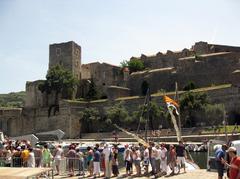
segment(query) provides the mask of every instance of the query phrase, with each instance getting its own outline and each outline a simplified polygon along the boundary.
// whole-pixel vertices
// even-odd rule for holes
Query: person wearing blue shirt
[[[218,173],[218,179],[222,179],[223,178],[224,170],[224,164],[222,163],[222,159],[226,158],[225,157],[225,153],[227,152],[225,152],[227,149],[227,145],[223,144],[225,145],[222,145],[222,147],[216,150],[215,155],[216,165]]]
[[[95,148],[93,149],[95,149],[93,159],[93,172],[95,178],[97,175],[100,177],[100,155],[101,155],[99,151],[99,144],[96,144]]]

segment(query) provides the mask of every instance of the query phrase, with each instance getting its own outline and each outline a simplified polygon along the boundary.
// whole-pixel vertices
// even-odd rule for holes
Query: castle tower
[[[72,71],[73,75],[78,79],[80,79],[81,57],[81,46],[80,46],[76,43],[72,41],[68,41],[70,42],[55,44],[50,44],[49,49],[49,68],[50,68],[58,64],[63,66],[66,69]]]

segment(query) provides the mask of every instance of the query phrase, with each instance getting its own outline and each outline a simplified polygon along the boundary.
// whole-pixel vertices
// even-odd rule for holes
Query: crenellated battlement
[[[196,42],[192,47],[188,49],[186,48],[180,51],[173,51],[169,50],[168,49],[166,53],[159,52],[154,55],[152,55],[148,56],[143,54],[142,53],[140,57],[131,57],[130,60],[137,59],[142,60],[146,68],[154,69],[163,68],[174,66],[177,64],[177,60],[186,58],[190,57],[191,58],[195,58],[195,56],[211,54],[219,55],[216,53],[227,52],[240,52],[240,47],[230,46],[225,45],[209,44],[206,42],[199,41],[201,42]]]

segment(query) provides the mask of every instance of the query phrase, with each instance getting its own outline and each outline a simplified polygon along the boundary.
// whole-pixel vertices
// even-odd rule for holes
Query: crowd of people
[[[166,175],[169,165],[174,175],[174,170],[177,161],[181,162],[184,167],[185,159],[185,149],[183,143],[181,142],[175,147],[171,144],[168,150],[164,143],[160,144],[156,144],[152,142],[147,146],[141,144],[135,145],[130,145],[126,144],[124,147],[124,152],[119,155],[119,145],[110,145],[106,143],[102,145],[96,143],[94,147],[87,147],[85,151],[81,150],[76,144],[69,145],[68,149],[64,150],[60,144],[57,144],[54,149],[50,150],[48,144],[31,146],[30,141],[16,141],[14,142],[9,140],[3,143],[0,147],[0,162],[1,166],[12,167],[54,167],[56,172],[55,175],[59,175],[63,168],[60,167],[61,163],[65,158],[69,176],[79,175],[83,175],[108,178],[119,175],[119,167],[126,167],[126,175],[133,175],[137,176],[148,175],[155,175],[159,174]],[[148,171],[150,167],[152,170]]]
[[[32,168],[39,167],[51,167],[51,162],[54,160],[57,164],[57,155],[56,153],[54,158],[52,154],[52,153],[48,147],[48,145],[42,145],[44,146],[36,145],[35,147],[31,146],[30,142],[25,140],[21,141],[12,141],[10,140],[8,141],[0,144],[0,166],[11,167],[28,167]]]
[[[182,141],[180,141],[178,146],[177,144],[176,148],[174,145],[169,145],[168,150],[164,143],[160,144],[157,144],[153,142],[150,142],[148,146],[141,145],[137,146],[130,147],[127,145],[125,145],[124,158],[124,160],[126,164],[126,175],[131,175],[133,170],[132,169],[134,165],[136,169],[136,176],[149,175],[155,175],[160,176],[165,175],[170,172],[171,170],[170,175],[174,175],[174,174],[179,172],[181,165],[184,169],[184,172],[186,172],[185,165],[185,160],[187,157],[186,151]],[[141,173],[142,169],[143,167],[144,173]],[[151,171],[149,171],[149,168],[151,168]],[[176,170],[177,168],[178,172],[174,170]],[[175,167],[178,166],[178,168]]]
[[[63,174],[67,168],[69,176],[80,175],[90,177],[103,177],[108,178],[119,176],[119,168],[125,167],[125,175],[128,176],[132,175],[137,177],[142,176],[151,176],[149,175],[162,176],[167,174],[172,175],[180,172],[180,168],[183,168],[183,171],[186,172],[185,165],[187,156],[184,144],[180,140],[178,145],[166,145],[163,143],[159,143],[149,142],[149,145],[135,144],[131,145],[127,144],[124,145],[124,149],[119,147],[117,144],[110,145],[106,143],[102,144],[96,144],[93,146],[88,146],[85,151],[76,144],[69,145],[67,150],[63,149],[62,145],[58,144],[53,149],[49,150],[49,144],[31,146],[30,141],[14,141],[8,140],[0,144],[0,166],[11,167],[54,167],[56,172],[55,175],[59,175],[61,171]],[[215,159],[218,172],[218,178],[222,179],[225,167],[229,169],[228,175],[230,179],[240,179],[240,157],[237,157],[237,152],[236,148],[224,145],[215,151]],[[66,168],[60,167],[63,161],[65,162]]]

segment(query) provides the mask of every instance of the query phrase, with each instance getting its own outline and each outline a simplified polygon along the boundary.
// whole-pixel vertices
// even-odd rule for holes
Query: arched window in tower
[[[79,65],[79,64],[78,60],[76,60],[75,65],[77,68]]]
[[[60,56],[61,54],[61,48],[56,48],[56,56]]]
[[[79,57],[79,49],[75,49],[75,53],[76,57]]]

